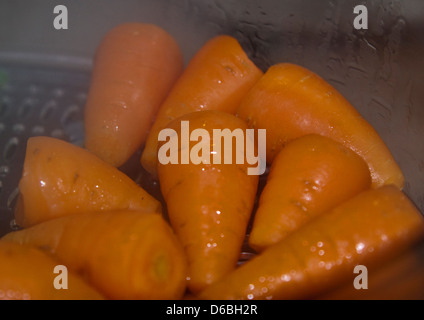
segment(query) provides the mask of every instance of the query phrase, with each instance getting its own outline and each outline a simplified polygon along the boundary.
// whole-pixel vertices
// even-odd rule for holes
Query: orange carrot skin
[[[185,250],[189,264],[188,281],[188,288],[192,293],[196,293],[231,271],[235,268],[239,257],[253,206],[258,183],[258,176],[252,175],[247,175],[247,163],[236,165],[233,153],[233,164],[212,164],[212,157],[209,164],[159,164],[158,168],[159,180],[171,223]],[[197,128],[202,128],[207,130],[212,139],[212,129],[223,129],[227,128],[232,131],[237,128],[246,129],[246,124],[235,116],[221,111],[202,111],[188,114],[171,122],[168,127],[180,132],[181,121],[189,121],[190,132]],[[190,151],[194,143],[190,142]]]
[[[70,214],[123,209],[154,211],[160,212],[161,208],[160,202],[154,198],[122,172],[98,158],[87,150],[58,139],[47,137],[32,137],[28,140],[22,178],[19,183],[20,194],[15,212],[15,220],[20,227],[27,227],[54,218]]]
[[[182,74],[161,106],[152,128],[147,139],[141,158],[142,166],[155,177],[157,177],[157,163],[158,135],[161,129],[165,128],[169,122],[187,113],[204,110],[219,110],[234,113],[242,98],[253,85],[263,74],[248,57],[236,39],[226,35],[220,35],[208,41],[194,56]]]
[[[396,257],[388,263],[374,270],[368,270],[368,288],[365,290],[358,290],[352,285],[352,281],[336,289],[315,298],[321,300],[424,300],[424,241],[420,244],[413,247],[407,251]]]
[[[237,111],[238,116],[247,121],[252,128],[265,128],[267,132],[267,160],[270,164],[280,149],[290,140],[307,134],[314,133],[330,137],[350,148],[364,158],[368,165],[372,176],[372,186],[376,187],[391,183],[402,189],[404,182],[404,176],[395,160],[384,142],[375,130],[343,96],[331,85],[314,73],[300,66],[282,62],[271,67],[246,96],[243,100]]]
[[[281,150],[272,163],[265,187],[261,194],[249,239],[249,245],[257,251],[262,251],[267,247],[283,239],[306,223],[359,193],[369,188],[371,184],[371,176],[367,165],[361,157],[335,140],[319,135],[311,134],[291,141]]]
[[[375,267],[409,247],[424,235],[424,220],[421,214],[405,195],[396,186],[385,186],[365,191],[311,222],[285,239],[267,249],[259,255],[247,262],[238,269],[203,291],[199,298],[210,299],[301,299],[314,296],[352,278],[354,267],[359,264],[369,267]]]
[[[143,145],[160,105],[183,70],[183,61],[179,46],[172,36],[160,27],[151,24],[135,23],[126,23],[117,26],[107,33],[100,44],[95,55],[91,84],[85,110],[85,125],[86,147],[102,159],[112,165],[118,167],[125,163],[135,151]]]
[[[100,300],[104,299],[102,295],[86,283],[77,275],[68,271],[68,289],[56,289],[54,286],[54,278],[59,275],[54,273],[54,268],[61,264],[40,250],[30,246],[23,246],[15,243],[4,241],[0,241],[0,300]]]
[[[186,286],[186,262],[183,250],[168,223],[158,214],[133,211],[111,211],[102,213],[89,213],[82,215],[65,216],[44,222],[29,228],[7,234],[3,239],[21,244],[28,244],[42,248],[54,256],[71,271],[77,272],[109,299],[178,299],[182,297]]]

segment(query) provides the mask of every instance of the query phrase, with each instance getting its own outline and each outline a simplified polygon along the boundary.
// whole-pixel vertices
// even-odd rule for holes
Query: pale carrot
[[[384,186],[379,188],[365,191],[309,223],[283,240],[268,248],[260,254],[203,291],[198,298],[205,299],[304,299],[327,291],[340,283],[351,279],[356,265],[360,264],[370,268],[383,263],[408,248],[424,235],[424,218],[404,193],[394,186]]]
[[[20,192],[15,213],[15,218],[18,225],[22,227],[27,227],[41,222],[50,219],[65,215],[101,211],[124,209],[134,209],[161,212],[161,203],[153,197],[118,169],[106,163],[88,151],[72,144],[58,139],[47,137],[33,137],[28,140],[22,177],[19,183]]]
[[[272,65],[265,74],[245,97],[237,111],[238,116],[247,121],[250,127],[267,129],[267,159],[270,164],[280,149],[288,142],[293,139],[307,134],[314,133],[330,137],[350,148],[361,156],[368,164],[372,178],[372,186],[376,187],[388,184],[393,184],[400,188],[404,186],[404,175],[384,142],[377,132],[343,96],[332,86],[316,74],[298,65],[287,63]]]
[[[101,213],[89,213],[56,218],[19,231],[12,232],[6,235],[1,239],[25,245],[31,245],[42,249],[56,257],[59,262],[71,271],[80,274],[90,284],[101,292],[107,299],[178,299],[182,297],[186,286],[186,260],[182,249],[170,226],[160,215],[151,213],[132,211],[112,211]]]
[[[100,293],[86,283],[80,276],[68,271],[64,274],[62,268],[60,274],[56,267],[62,265],[52,257],[38,249],[34,247],[18,244],[6,241],[0,241],[0,300],[100,300],[104,298]],[[56,277],[61,277],[60,281],[55,285]],[[62,288],[64,280],[66,283],[66,287]],[[61,286],[57,287],[59,283]]]
[[[158,134],[170,121],[190,112],[205,110],[219,110],[234,113],[241,100],[254,83],[261,77],[262,73],[249,58],[235,38],[225,35],[219,35],[210,40],[196,53],[160,108],[154,124],[149,134],[141,159],[142,166],[155,177],[157,176],[157,164]]]
[[[189,267],[188,278],[188,287],[192,293],[196,293],[218,280],[236,267],[253,206],[258,182],[258,175],[247,175],[248,165],[244,158],[244,164],[237,164],[235,157],[236,147],[232,141],[233,164],[224,164],[225,151],[213,149],[213,130],[228,129],[232,132],[237,129],[246,131],[246,123],[231,114],[220,111],[202,111],[188,114],[176,119],[168,125],[169,129],[173,129],[181,136],[182,121],[188,121],[190,134],[197,129],[203,129],[210,135],[206,142],[211,144],[210,153],[206,154],[209,164],[201,163],[196,165],[191,161],[187,164],[165,164],[159,163],[158,170],[160,186],[166,203],[171,223],[183,246],[187,256]],[[192,141],[184,147],[177,145],[178,158],[181,157],[182,150],[191,150],[197,144]],[[215,164],[212,158],[217,155],[221,160],[221,164]],[[160,144],[161,148],[166,144]]]
[[[172,36],[163,29],[156,25],[140,23],[125,23],[115,27],[104,36],[95,54],[92,78],[85,110],[85,147],[113,166],[119,166],[125,163],[135,151],[144,144],[159,107],[183,69],[183,61],[179,46]]]
[[[424,300],[424,244],[422,241],[420,244],[411,248],[387,263],[377,268],[358,271],[352,275],[349,281],[338,288],[327,293],[318,296],[314,299],[325,300]],[[361,288],[355,288],[354,281],[356,280],[360,284]]]
[[[312,134],[292,140],[279,152],[272,163],[266,184],[260,196],[259,206],[256,211],[249,239],[250,246],[260,252],[267,247],[281,240],[308,222],[357,194],[369,188],[371,184],[371,176],[367,165],[361,157],[340,143],[323,136]]]

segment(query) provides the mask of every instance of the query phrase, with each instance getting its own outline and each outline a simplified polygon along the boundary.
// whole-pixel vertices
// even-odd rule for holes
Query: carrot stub
[[[119,166],[125,163],[136,150],[143,145],[160,105],[183,69],[183,61],[179,46],[169,33],[161,28],[152,24],[132,23],[127,23],[118,26],[109,31],[102,40],[96,52],[92,74],[92,78],[85,110],[85,147],[113,166]]]
[[[253,85],[263,74],[248,57],[236,39],[226,35],[220,35],[208,41],[195,55],[174,86],[166,99],[161,106],[147,141],[141,157],[142,166],[155,177],[157,176],[157,164],[158,134],[172,120],[191,112],[205,110],[219,110],[234,113],[242,98]]]
[[[360,155],[368,164],[372,178],[372,186],[376,187],[388,184],[393,184],[400,188],[404,186],[404,176],[386,145],[376,131],[342,95],[327,82],[314,73],[300,66],[287,63],[281,63],[270,67],[263,77],[259,80],[243,100],[237,111],[238,116],[247,121],[252,128],[267,129],[267,160],[270,164],[280,149],[290,140],[311,133],[327,136],[342,143]]]
[[[208,287],[199,295],[202,299],[296,299],[309,298],[327,290],[344,281],[352,279],[354,268],[357,264],[373,267],[380,264],[409,247],[424,235],[424,220],[421,214],[406,196],[396,186],[385,186],[375,189],[370,189],[361,193],[316,219],[290,235],[285,239],[270,247],[216,283]]]
[[[133,211],[113,211],[101,213],[91,213],[61,217],[41,223],[29,228],[7,234],[3,239],[21,244],[28,244],[42,248],[54,256],[71,271],[79,273],[92,285],[105,295],[109,299],[178,299],[182,297],[186,284],[186,262],[183,250],[168,223],[158,214]]]
[[[55,269],[60,263],[50,256],[40,250],[30,246],[21,245],[6,241],[0,241],[0,300],[99,300],[103,299],[102,295],[84,281],[80,276],[68,271],[67,276],[68,287],[65,289],[59,289],[55,288],[54,283],[55,277],[59,275],[54,273]]]
[[[360,192],[370,187],[371,183],[370,173],[367,165],[361,157],[335,140],[319,135],[311,134],[291,141],[281,150],[272,163],[266,184],[260,196],[259,205],[255,215],[249,241],[250,246],[256,250],[261,251],[268,246],[276,243],[314,218],[327,211]]]
[[[196,293],[217,280],[235,268],[239,257],[253,206],[258,182],[258,176],[247,174],[247,161],[242,164],[236,164],[234,140],[232,149],[233,153],[233,164],[225,164],[222,155],[222,150],[215,150],[211,147],[209,156],[209,164],[192,164],[159,164],[158,168],[159,180],[171,223],[185,250],[189,265],[188,280],[188,287],[190,291]],[[170,123],[167,127],[180,133],[182,121],[189,121],[190,133],[200,128],[208,131],[212,146],[213,129],[228,129],[232,132],[236,129],[247,130],[245,122],[230,114],[219,111],[202,111],[188,114],[177,119]],[[221,157],[221,164],[213,164],[213,152]],[[190,141],[189,146],[190,151],[198,142]],[[181,146],[177,156],[181,157]]]
[[[33,137],[28,139],[22,178],[19,183],[20,192],[15,213],[15,220],[20,227],[27,227],[54,218],[65,215],[109,210],[126,209],[153,211],[161,212],[161,203],[153,197],[123,173],[100,159],[87,150],[58,139],[47,137]]]

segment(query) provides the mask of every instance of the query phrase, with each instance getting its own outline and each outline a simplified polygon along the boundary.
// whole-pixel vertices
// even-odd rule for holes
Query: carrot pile
[[[236,39],[228,35],[219,35],[206,42],[184,69],[179,44],[165,30],[151,24],[127,23],[116,27],[106,34],[95,55],[91,86],[85,110],[85,146],[81,147],[50,137],[33,137],[28,140],[15,216],[19,229],[0,238],[0,299],[182,299],[188,297],[199,299],[285,299],[386,297],[383,292],[373,291],[372,295],[352,294],[351,284],[356,266],[366,266],[372,272],[408,251],[424,237],[424,218],[402,189],[405,182],[401,169],[377,132],[342,95],[323,79],[306,68],[291,63],[278,63],[263,72],[250,59]],[[141,151],[140,167],[159,183],[162,199],[158,199],[138,181],[131,179],[121,168],[136,151]],[[263,188],[259,188],[259,174],[252,174],[253,159],[269,168]],[[61,277],[61,283],[69,283],[69,289],[57,288],[57,266],[67,270]],[[240,265],[238,258],[247,245],[254,256]],[[410,258],[397,269],[417,270],[417,261]],[[417,284],[410,280],[408,289],[417,290]],[[230,135],[229,141],[224,134],[215,140],[215,134],[224,132]],[[384,288],[385,277],[379,277],[379,287]],[[392,269],[383,274],[394,275]],[[261,141],[260,129],[266,139]]]

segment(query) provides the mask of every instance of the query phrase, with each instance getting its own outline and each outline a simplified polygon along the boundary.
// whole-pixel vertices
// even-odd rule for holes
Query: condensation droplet
[[[57,103],[53,100],[51,100],[44,105],[40,112],[39,116],[42,121],[46,121],[49,120],[54,113],[54,112],[57,107]]]
[[[3,150],[3,158],[6,162],[11,161],[16,153],[18,145],[19,145],[19,139],[16,137],[12,137],[6,144]]]
[[[45,132],[45,130],[43,126],[36,125],[38,126],[34,126],[31,131],[33,135],[37,136],[38,135],[43,135]]]
[[[14,124],[12,129],[14,133],[18,135],[23,133],[25,130],[25,125],[24,125],[20,123],[16,123],[18,124]]]
[[[4,177],[7,176],[7,175],[9,172],[10,171],[9,166],[3,165],[4,166],[0,166],[0,177]]]

